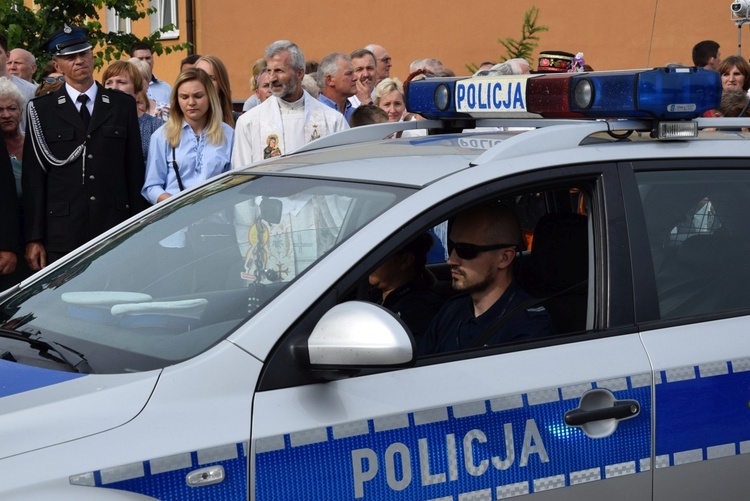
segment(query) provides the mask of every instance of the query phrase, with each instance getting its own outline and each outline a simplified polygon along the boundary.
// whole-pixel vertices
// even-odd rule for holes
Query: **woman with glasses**
[[[35,95],[37,96],[56,91],[64,84],[65,80],[64,76],[57,71],[52,61],[49,61],[42,70],[40,83],[36,90]]]

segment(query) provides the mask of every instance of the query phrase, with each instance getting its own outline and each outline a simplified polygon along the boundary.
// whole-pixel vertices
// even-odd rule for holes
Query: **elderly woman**
[[[136,66],[127,61],[115,61],[106,68],[102,75],[102,81],[105,88],[110,89],[115,89],[126,93],[136,98],[138,94],[142,92],[144,83],[141,73]],[[138,108],[138,122],[140,131],[144,163],[145,168],[152,133],[165,123],[164,122]]]
[[[24,134],[21,130],[20,126],[23,109],[25,105],[25,99],[16,86],[8,78],[0,78],[0,127],[5,145],[9,155],[15,180],[17,195],[21,198],[21,175],[24,139]]]
[[[0,160],[0,195],[0,265],[0,290],[4,290],[30,276],[32,272],[24,259],[18,257],[16,253],[23,248],[19,228],[23,228],[23,215],[21,203],[22,188],[21,181],[24,135],[20,127],[22,112],[25,105],[25,98],[18,89],[8,78],[0,77],[0,130],[2,134],[4,148],[0,147],[0,151],[4,158]]]
[[[386,78],[379,83],[375,88],[373,92],[373,104],[384,110],[388,115],[390,122],[397,122],[402,120],[406,110],[404,98],[404,91],[402,82],[396,78]]]
[[[146,113],[163,121],[167,121],[169,114],[169,103],[163,103],[155,101],[154,99],[148,98],[148,108]],[[151,68],[148,63],[136,58],[130,58],[127,62],[134,65],[140,71],[143,82],[143,89],[148,89],[148,85],[152,78],[152,73]]]
[[[750,89],[750,64],[741,56],[732,55],[728,57],[721,62],[717,70],[721,75],[723,90],[739,89],[746,92]]]

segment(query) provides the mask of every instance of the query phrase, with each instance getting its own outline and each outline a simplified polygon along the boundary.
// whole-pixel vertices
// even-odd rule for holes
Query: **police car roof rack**
[[[715,128],[720,130],[730,128],[734,129],[741,127],[750,128],[750,117],[720,117],[710,118],[706,117],[696,119],[699,129],[711,128]]]
[[[614,137],[618,138],[617,131],[624,131],[628,132],[639,131],[652,132],[654,123],[650,120],[624,120],[608,121],[600,120],[594,121],[570,120],[568,121],[557,121],[556,124],[513,136],[509,138],[485,152],[472,161],[470,165],[475,166],[496,160],[512,158],[547,151],[559,151],[580,145],[586,139],[595,133],[615,133]]]
[[[477,128],[487,128],[483,132],[492,132],[492,128],[543,128],[567,125],[579,125],[583,123],[593,123],[594,119],[555,119],[533,118],[515,119],[507,118],[479,119],[446,119],[435,119],[392,122],[356,127],[322,137],[304,145],[290,154],[298,154],[338,146],[343,146],[382,140],[401,131],[414,130],[427,130],[429,135],[456,133]],[[639,124],[639,130],[643,130],[643,122],[639,121],[631,122]],[[503,129],[498,129],[493,132],[499,132]]]
[[[381,140],[399,132],[408,130],[440,128],[444,128],[444,121],[440,120],[414,120],[412,121],[390,122],[378,124],[362,126],[349,129],[333,134],[321,137],[304,145],[293,152],[295,154],[317,150],[325,148],[355,144],[365,142]]]

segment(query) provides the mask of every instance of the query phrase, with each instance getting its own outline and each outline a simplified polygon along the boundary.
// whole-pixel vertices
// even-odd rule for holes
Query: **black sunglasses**
[[[517,244],[504,244],[484,245],[484,246],[460,242],[454,242],[448,239],[448,251],[449,255],[455,250],[459,258],[469,260],[476,258],[479,254],[483,252],[505,248],[518,248]]]
[[[43,77],[42,79],[45,83],[52,84],[56,82],[57,81],[61,82],[65,82],[65,78],[64,76],[52,77],[46,76],[48,77]]]

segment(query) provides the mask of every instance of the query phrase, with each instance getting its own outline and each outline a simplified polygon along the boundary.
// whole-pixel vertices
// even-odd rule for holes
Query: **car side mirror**
[[[413,338],[401,320],[387,309],[373,303],[358,301],[350,301],[335,306],[325,313],[316,324],[307,341],[307,348],[310,366],[314,371],[339,371],[350,372],[336,377],[327,376],[326,379],[336,379],[350,375],[353,370],[380,368],[394,368],[412,366],[416,360],[416,350]]]

